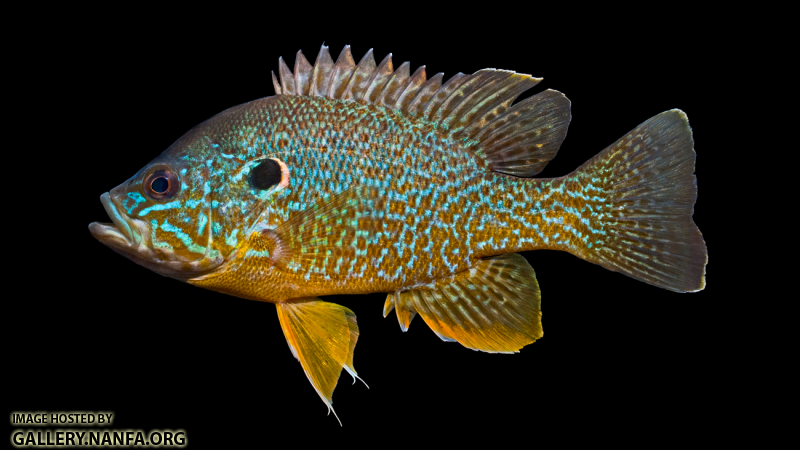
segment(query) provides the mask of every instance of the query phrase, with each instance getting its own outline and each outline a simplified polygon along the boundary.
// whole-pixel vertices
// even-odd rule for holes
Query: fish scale
[[[359,332],[353,311],[319,299],[321,295],[388,292],[383,315],[394,310],[403,331],[418,314],[438,337],[471,349],[495,353],[514,353],[543,336],[540,287],[533,268],[516,251],[557,249],[646,283],[681,293],[704,289],[707,247],[691,216],[697,194],[692,133],[684,112],[675,109],[650,118],[568,175],[547,179],[533,179],[560,150],[570,119],[570,103],[563,94],[548,89],[513,105],[517,96],[542,80],[506,70],[484,69],[471,75],[457,74],[445,82],[442,73],[428,79],[423,66],[411,74],[408,62],[394,70],[390,55],[376,65],[371,49],[357,65],[347,46],[335,63],[324,45],[313,66],[298,52],[294,72],[280,59],[280,78],[272,76],[277,95],[233,107],[195,127],[127,181],[100,197],[113,224],[91,223],[90,230],[97,239],[138,264],[181,281],[242,298],[274,303],[288,346],[328,408],[342,369],[357,377],[352,361]]]

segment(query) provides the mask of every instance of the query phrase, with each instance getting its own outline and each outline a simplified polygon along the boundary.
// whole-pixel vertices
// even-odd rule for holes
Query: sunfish
[[[357,377],[352,358],[359,333],[355,314],[348,308],[319,299],[322,295],[388,292],[383,316],[394,310],[404,332],[417,313],[440,339],[484,352],[513,353],[542,337],[540,289],[533,268],[516,252],[540,249],[561,250],[652,285],[679,293],[704,289],[707,248],[692,216],[697,193],[692,133],[683,111],[670,110],[647,120],[568,175],[559,178],[533,179],[559,151],[571,118],[569,99],[550,89],[512,105],[516,97],[542,80],[507,70],[483,69],[471,75],[458,74],[445,81],[442,73],[427,79],[424,66],[411,74],[407,61],[395,69],[390,55],[377,65],[370,49],[357,65],[346,46],[335,63],[323,44],[313,67],[299,51],[292,71],[279,59],[279,77],[272,75],[276,95],[227,109],[192,129],[124,183],[100,197],[113,224],[91,223],[89,229],[98,240],[131,260],[158,273],[211,290],[276,305],[281,326],[293,354],[330,412],[333,392],[342,369]]]

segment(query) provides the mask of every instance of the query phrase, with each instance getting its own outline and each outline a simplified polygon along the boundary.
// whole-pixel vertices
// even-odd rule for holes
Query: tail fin
[[[599,235],[595,245],[588,248],[579,256],[613,271],[619,271],[638,280],[660,287],[679,292],[699,291],[705,287],[705,266],[707,262],[707,251],[702,235],[692,219],[693,209],[697,195],[696,179],[693,175],[696,155],[693,149],[692,133],[685,113],[679,110],[671,110],[651,118],[584,164],[569,177],[569,182],[576,182],[602,199],[603,208],[595,213],[592,222]]]

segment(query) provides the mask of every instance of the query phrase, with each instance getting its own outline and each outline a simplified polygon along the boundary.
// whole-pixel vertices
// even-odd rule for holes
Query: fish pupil
[[[165,177],[157,177],[152,181],[151,185],[151,189],[155,192],[161,194],[165,193],[169,188],[169,180]]]
[[[280,183],[282,175],[280,165],[275,161],[271,159],[266,159],[251,170],[249,180],[251,185],[259,189],[265,190],[279,183]]]

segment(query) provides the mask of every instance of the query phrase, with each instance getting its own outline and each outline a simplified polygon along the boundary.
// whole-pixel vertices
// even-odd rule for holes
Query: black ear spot
[[[249,182],[253,187],[264,190],[268,189],[281,182],[282,174],[281,167],[275,160],[269,159],[265,159],[251,170],[249,176]]]

